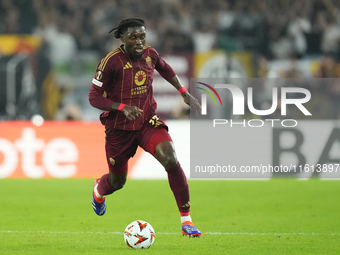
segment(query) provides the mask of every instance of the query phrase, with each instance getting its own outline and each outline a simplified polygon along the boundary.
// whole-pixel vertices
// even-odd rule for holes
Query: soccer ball
[[[148,222],[141,220],[136,220],[129,224],[126,228],[124,232],[124,239],[126,243],[130,248],[135,249],[146,249],[150,247],[153,243],[155,239],[155,232],[153,228]]]

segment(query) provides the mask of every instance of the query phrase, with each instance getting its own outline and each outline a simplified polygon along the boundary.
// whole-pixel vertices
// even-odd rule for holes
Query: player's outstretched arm
[[[191,95],[188,91],[186,91],[181,94],[185,103],[190,106],[190,107],[196,111],[196,115],[199,115],[201,111],[201,106],[197,99]],[[180,80],[176,74],[169,82],[178,90],[180,90],[183,86]]]

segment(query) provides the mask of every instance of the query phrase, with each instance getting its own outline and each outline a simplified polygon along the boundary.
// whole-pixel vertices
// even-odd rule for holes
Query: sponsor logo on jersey
[[[135,76],[135,83],[138,87],[139,86],[143,85],[146,79],[146,75],[144,71],[138,71]]]
[[[147,85],[145,85],[141,86],[135,87],[131,89],[131,96],[138,95],[145,93],[147,93]]]

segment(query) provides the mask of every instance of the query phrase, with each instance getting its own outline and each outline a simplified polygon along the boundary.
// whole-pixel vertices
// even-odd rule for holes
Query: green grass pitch
[[[107,198],[108,208],[106,214],[100,217],[95,214],[91,206],[92,179],[69,179],[65,180],[49,179],[35,180],[1,179],[0,184],[0,254],[140,254],[313,254],[340,254],[340,181],[333,181],[280,179],[265,181],[217,181],[189,180],[192,206],[191,215],[196,225],[202,232],[201,238],[188,238],[181,235],[179,214],[167,181],[145,181],[129,180],[124,188]],[[154,227],[156,234],[155,242],[149,250],[132,250],[125,244],[122,232],[129,223],[139,219],[147,221]]]

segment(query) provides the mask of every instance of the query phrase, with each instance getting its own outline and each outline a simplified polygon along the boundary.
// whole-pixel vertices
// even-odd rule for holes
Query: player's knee
[[[165,154],[162,160],[162,162],[161,162],[165,169],[167,169],[171,168],[177,164],[178,162],[176,155],[170,154],[166,155]]]
[[[173,149],[169,149],[167,150],[163,150],[159,155],[158,159],[165,169],[168,169],[174,166],[178,163],[177,157],[175,151]]]
[[[178,163],[177,157],[175,151],[171,142],[163,142],[156,146],[155,152],[155,156],[157,159],[164,167],[166,169],[170,168],[174,166]]]

